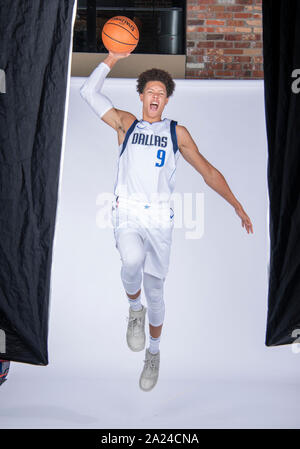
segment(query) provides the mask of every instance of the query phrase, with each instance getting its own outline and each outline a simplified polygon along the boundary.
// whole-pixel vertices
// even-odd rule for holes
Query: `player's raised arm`
[[[222,173],[207,161],[199,151],[196,144],[187,129],[184,126],[176,125],[176,131],[179,149],[182,155],[186,160],[189,163],[201,174],[206,184],[208,185],[218,193],[233,206],[237,215],[241,218],[242,226],[246,229],[248,234],[254,230],[250,219],[239,202],[230,189]]]
[[[110,99],[101,92],[105,78],[111,69],[118,60],[122,58],[128,57],[131,53],[124,53],[120,54],[109,52],[109,54],[105,60],[98,65],[80,88],[80,94],[89,105],[100,118],[119,133],[120,131],[124,133],[134,119],[136,119],[134,115],[126,111],[122,111],[114,107]],[[130,124],[127,126],[128,121]]]

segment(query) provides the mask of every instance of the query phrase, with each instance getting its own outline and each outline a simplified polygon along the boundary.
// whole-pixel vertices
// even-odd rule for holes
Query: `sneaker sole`
[[[145,344],[146,342],[144,338],[144,342],[142,347],[133,347],[129,345],[128,341],[127,339],[127,344],[129,348],[130,349],[134,352],[138,352],[142,351],[145,347]]]
[[[139,381],[139,386],[142,391],[147,392],[151,391],[156,385],[158,380],[159,379],[157,379],[153,386],[149,389],[144,389],[141,385],[141,381]]]

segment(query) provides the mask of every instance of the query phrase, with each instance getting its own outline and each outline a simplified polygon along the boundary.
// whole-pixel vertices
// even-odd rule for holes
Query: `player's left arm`
[[[249,231],[253,232],[253,227],[250,219],[244,210],[240,202],[236,198],[230,189],[222,173],[206,160],[204,156],[199,152],[198,148],[188,130],[184,126],[178,125],[176,127],[176,131],[178,147],[184,159],[196,169],[202,176],[206,184],[218,193],[234,207],[235,211],[242,221],[242,226],[246,229],[249,235]]]

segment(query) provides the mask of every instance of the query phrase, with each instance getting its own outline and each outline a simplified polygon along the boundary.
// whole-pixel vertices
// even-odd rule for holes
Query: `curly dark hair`
[[[165,84],[166,89],[167,93],[167,97],[171,96],[173,94],[175,87],[175,83],[172,78],[170,74],[166,71],[161,69],[153,68],[152,68],[141,73],[138,78],[137,81],[137,90],[139,94],[142,94],[146,85],[147,82],[152,81],[159,81]]]

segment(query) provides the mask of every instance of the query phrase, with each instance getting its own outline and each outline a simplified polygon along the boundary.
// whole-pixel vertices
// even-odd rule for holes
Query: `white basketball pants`
[[[118,250],[119,250],[122,262],[121,271],[121,278],[126,292],[132,295],[138,292],[141,287],[143,280],[143,286],[147,304],[147,311],[149,323],[153,326],[159,326],[163,324],[165,313],[164,293],[163,289],[164,285],[164,279],[158,278],[148,273],[143,272],[144,258],[145,258],[144,245],[141,237],[138,233],[130,232],[125,233],[120,233],[118,241]]]
[[[116,245],[122,259],[121,277],[126,293],[134,295],[141,288],[142,280],[147,303],[147,310],[149,322],[152,326],[159,326],[164,322],[165,308],[163,294],[164,282],[169,268],[170,250],[171,247],[174,216],[173,210],[168,203],[159,205],[147,204],[125,198],[117,197],[112,203],[112,220]]]

